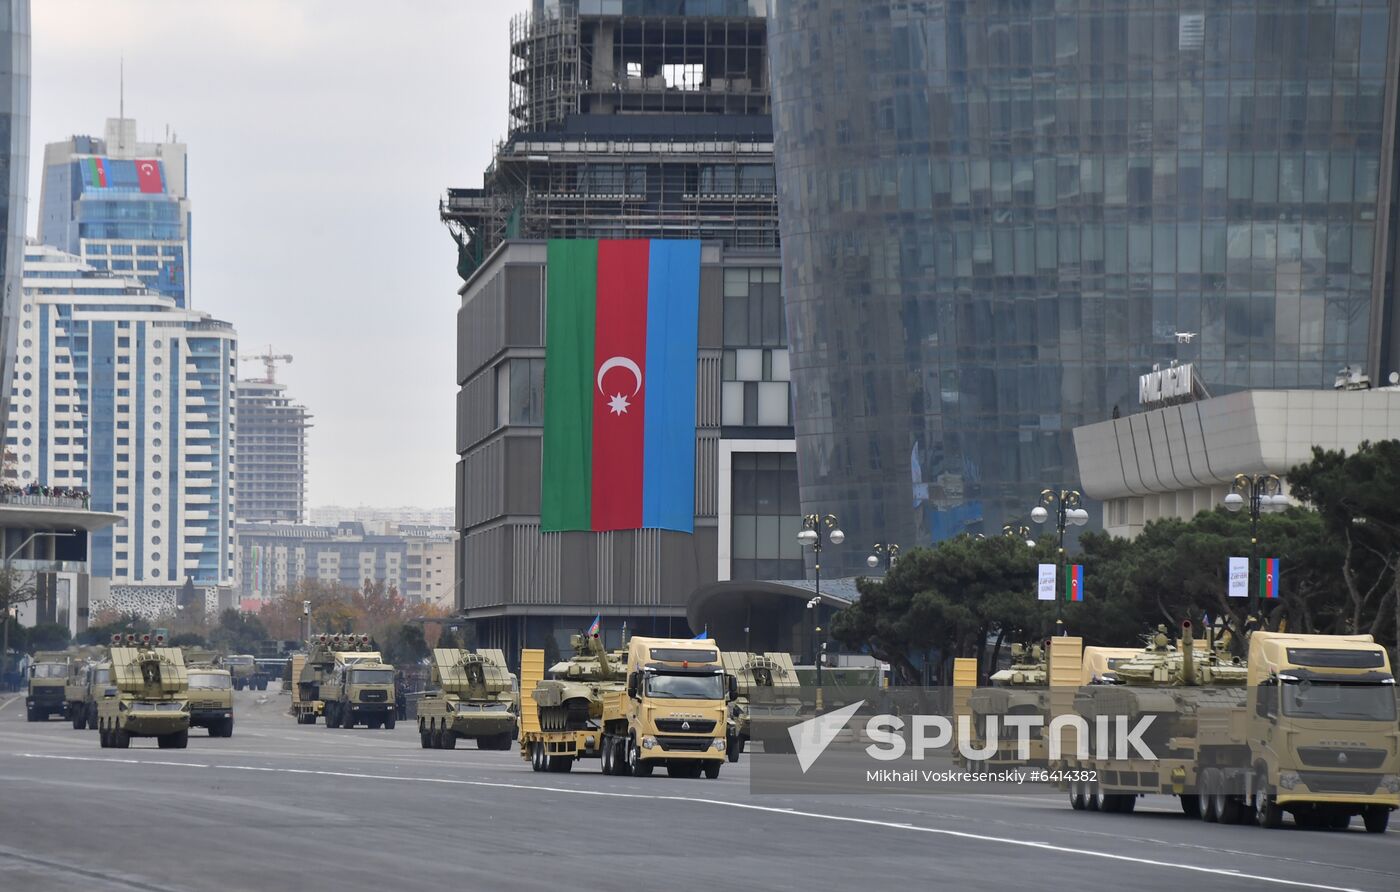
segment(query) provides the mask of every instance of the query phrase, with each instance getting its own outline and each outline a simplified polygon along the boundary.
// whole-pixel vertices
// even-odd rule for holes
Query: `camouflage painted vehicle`
[[[797,674],[791,656],[783,652],[771,652],[762,654],[741,652],[723,652],[722,659],[725,671],[736,679],[738,698],[729,705],[727,759],[736,763],[750,740],[776,741],[786,736],[785,730],[800,713],[802,705]],[[763,724],[770,721],[775,723],[776,733],[764,733]]]
[[[114,639],[110,652],[113,679],[98,704],[98,728],[101,747],[128,748],[132,737],[155,737],[160,748],[186,748],[190,721],[188,678],[182,652],[177,648],[164,646],[163,636],[142,635],[139,640],[129,633],[124,640]]]
[[[1028,759],[1021,758],[1018,751],[1016,730],[1002,721],[1002,717],[1016,715],[1046,715],[1049,707],[1048,664],[1044,648],[1040,645],[1011,644],[1011,665],[990,675],[990,686],[978,688],[968,696],[968,711],[971,717],[972,745],[981,750],[988,746],[987,734],[995,716],[997,733],[996,746],[991,755],[976,766],[980,770],[1003,769],[1025,765],[1042,766],[1046,764],[1047,755],[1046,742],[1039,728],[1031,728]],[[966,764],[960,753],[954,760],[960,764]]]
[[[391,730],[395,727],[397,714],[394,666],[383,662],[379,653],[370,651],[338,654],[330,676],[320,684],[320,695],[323,702],[327,728],[352,728],[362,724],[371,729],[383,727]]]
[[[474,739],[479,750],[508,750],[516,734],[516,679],[507,669],[503,652],[495,649],[464,650],[439,648],[432,651],[432,681],[434,689],[426,693],[418,703],[418,727],[423,748],[455,748],[457,738]]]
[[[46,721],[53,715],[66,716],[67,707],[65,686],[69,675],[70,656],[63,652],[36,652],[28,671],[26,701],[27,721]]]
[[[215,654],[187,647],[184,651],[190,691],[190,723],[192,727],[202,727],[207,729],[210,737],[231,737],[234,723],[233,708],[233,680],[229,671],[216,665]]]

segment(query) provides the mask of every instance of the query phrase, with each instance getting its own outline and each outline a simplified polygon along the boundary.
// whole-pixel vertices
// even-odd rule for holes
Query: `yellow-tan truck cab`
[[[111,660],[104,657],[87,664],[83,678],[84,691],[80,711],[84,727],[88,730],[98,730],[97,706],[111,682]]]
[[[64,716],[71,720],[73,729],[82,730],[85,726],[84,700],[87,688],[86,680],[92,663],[87,658],[75,658],[70,660],[64,688],[65,710]]]
[[[234,690],[265,690],[269,680],[269,674],[259,666],[253,654],[230,654],[220,658],[215,665],[230,672]]]
[[[47,721],[49,717],[56,714],[62,716],[66,714],[65,686],[69,675],[69,656],[65,652],[35,652],[28,672],[26,701],[27,721]]]
[[[1386,650],[1369,635],[1342,636],[1297,634],[1257,631],[1250,635],[1248,652],[1249,694],[1242,735],[1250,742],[1254,778],[1250,788],[1256,818],[1262,826],[1277,826],[1287,810],[1299,824],[1342,826],[1359,813],[1369,832],[1385,832],[1391,812],[1400,806],[1400,742],[1395,680]]]
[[[657,765],[664,765],[671,776],[717,778],[726,759],[727,737],[727,704],[737,698],[737,682],[725,672],[718,647],[713,640],[700,640],[633,637],[628,643],[626,691],[608,693],[604,700],[602,756],[604,773],[628,772],[639,777],[649,776]]]
[[[331,674],[320,684],[320,697],[323,702],[327,728],[352,728],[362,724],[371,729],[384,727],[392,730],[396,725],[397,709],[395,695],[395,667],[383,662],[379,653],[371,651],[337,652]]]
[[[215,665],[211,659],[186,651],[190,706],[190,723],[192,727],[202,727],[207,729],[210,737],[232,737],[234,723],[233,678],[228,670]]]
[[[510,748],[516,729],[516,679],[507,669],[503,650],[482,648],[475,652],[458,649],[437,648],[432,651],[432,688],[418,702],[417,718],[422,748],[455,748],[457,738],[474,739],[479,750],[505,750]]]
[[[111,681],[98,704],[98,728],[101,747],[128,748],[132,737],[156,737],[160,748],[186,748],[190,721],[188,679],[182,652],[177,648],[164,646],[163,636],[142,635],[140,639],[129,633],[123,641],[116,635],[110,649]]]

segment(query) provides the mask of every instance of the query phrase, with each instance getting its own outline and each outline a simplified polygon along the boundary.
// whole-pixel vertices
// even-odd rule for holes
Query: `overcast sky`
[[[269,345],[296,358],[277,375],[316,416],[310,438],[310,504],[451,505],[454,461],[455,248],[436,215],[437,200],[447,185],[476,185],[506,124],[508,19],[528,7],[528,0],[34,0],[30,233],[35,235],[43,145],[79,133],[101,136],[106,118],[117,117],[119,57],[125,56],[125,108],[143,141],[162,138],[167,124],[189,148],[193,305],[235,325],[244,356]],[[261,376],[261,364],[243,363],[243,376]]]

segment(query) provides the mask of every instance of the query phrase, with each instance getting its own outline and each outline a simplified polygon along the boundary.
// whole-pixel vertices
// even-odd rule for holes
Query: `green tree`
[[[230,653],[250,653],[255,650],[257,643],[269,637],[266,629],[258,617],[231,608],[221,612],[217,626],[208,635],[210,646],[221,648]]]

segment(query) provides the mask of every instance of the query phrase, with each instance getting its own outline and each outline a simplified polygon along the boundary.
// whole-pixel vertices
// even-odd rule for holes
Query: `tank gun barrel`
[[[1182,621],[1181,632],[1182,683],[1188,686],[1195,685],[1197,681],[1197,675],[1194,660],[1194,634],[1191,621],[1187,619]]]

